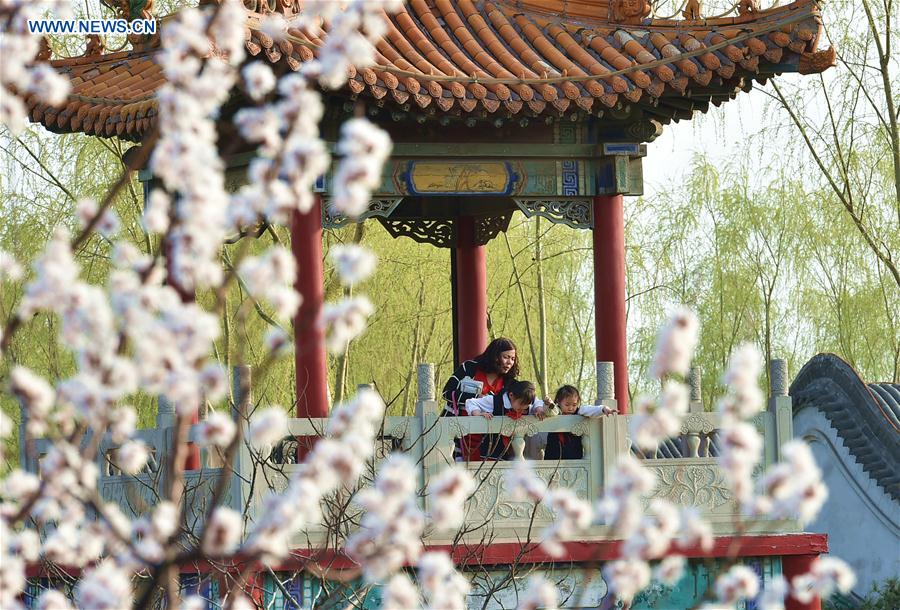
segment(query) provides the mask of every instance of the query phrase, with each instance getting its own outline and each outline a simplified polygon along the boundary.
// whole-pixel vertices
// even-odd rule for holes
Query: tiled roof
[[[794,402],[794,414],[807,407],[819,409],[830,422],[853,457],[887,494],[896,502],[900,503],[900,472],[896,469],[900,460],[900,384],[886,383],[866,384],[852,367],[834,354],[819,354],[810,360],[800,371],[790,387],[790,394]]]
[[[352,93],[431,113],[519,114],[532,115],[578,111],[589,113],[636,103],[664,121],[683,116],[684,103],[717,104],[734,96],[740,88],[783,71],[819,72],[833,63],[834,51],[816,52],[822,22],[815,0],[798,0],[789,5],[730,18],[690,20],[645,19],[626,25],[609,21],[610,5],[602,0],[410,0],[404,10],[389,18],[387,35],[377,43],[377,66],[351,71],[347,89]],[[157,109],[151,97],[164,80],[153,60],[154,49],[53,61],[54,66],[74,79],[74,92],[65,108],[57,110],[38,104],[32,106],[32,119],[55,131],[74,131],[136,139],[147,129]],[[249,53],[295,70],[314,57],[315,48],[327,34],[289,30],[289,39],[276,42],[257,29],[258,15],[250,13],[246,42]]]

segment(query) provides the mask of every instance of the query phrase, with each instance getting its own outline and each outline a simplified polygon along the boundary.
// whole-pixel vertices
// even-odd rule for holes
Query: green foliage
[[[873,585],[872,592],[868,595],[863,603],[860,607],[860,610],[895,610],[900,607],[900,578],[895,577],[886,580],[879,584]]]

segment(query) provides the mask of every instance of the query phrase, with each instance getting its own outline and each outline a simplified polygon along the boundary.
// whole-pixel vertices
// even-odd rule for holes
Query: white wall
[[[900,506],[887,495],[853,458],[826,417],[812,405],[800,411],[793,419],[794,437],[807,440],[820,467],[829,490],[829,497],[816,520],[806,526],[806,532],[827,533],[830,553],[848,562],[856,572],[858,581],[854,591],[861,596],[868,594],[873,584],[892,576],[900,576]]]

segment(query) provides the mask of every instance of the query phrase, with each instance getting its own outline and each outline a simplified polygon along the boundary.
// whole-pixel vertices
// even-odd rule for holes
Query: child
[[[614,409],[600,405],[581,405],[581,399],[579,391],[572,385],[564,385],[557,390],[553,403],[563,415],[570,415],[577,414],[587,417],[597,417],[618,412]],[[572,459],[583,459],[582,439],[569,432],[548,433],[547,443],[544,454],[544,459],[549,460]]]
[[[470,416],[480,416],[490,420],[495,416],[506,416],[512,419],[518,419],[526,415],[533,415],[542,420],[547,414],[547,409],[542,401],[536,398],[536,390],[534,384],[528,381],[513,381],[498,394],[469,399],[465,403],[465,409]],[[510,438],[493,434],[483,436],[481,455],[485,460],[500,460],[511,459],[509,448]]]

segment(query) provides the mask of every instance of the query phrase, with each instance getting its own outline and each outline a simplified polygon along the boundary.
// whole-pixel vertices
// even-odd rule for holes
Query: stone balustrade
[[[618,415],[590,418],[574,415],[551,417],[539,422],[535,417],[511,418],[441,417],[442,403],[436,401],[428,367],[421,369],[416,415],[407,417],[385,417],[365,479],[371,480],[378,463],[393,450],[407,453],[420,467],[420,487],[424,491],[429,480],[453,462],[453,440],[468,434],[498,434],[509,437],[513,453],[522,460],[527,437],[543,433],[569,432],[580,438],[584,450],[582,460],[532,460],[535,472],[550,485],[570,487],[582,499],[596,499],[601,495],[619,456],[630,452],[644,460],[659,480],[653,495],[679,505],[696,507],[713,525],[715,532],[724,535],[735,533],[735,501],[716,462],[719,415],[703,411],[698,390],[692,393],[691,410],[682,425],[681,434],[651,455],[633,449],[628,434],[629,415]],[[537,540],[540,531],[553,517],[545,507],[514,501],[509,495],[504,475],[515,464],[508,462],[473,462],[465,465],[477,480],[478,489],[460,510],[465,511],[467,525],[463,533],[434,531],[426,533],[431,543]],[[238,451],[223,500],[226,505],[255,517],[266,494],[284,489],[292,474],[297,471],[296,457],[299,439],[322,435],[327,419],[290,419],[286,438],[279,445],[261,454],[245,445]],[[157,428],[137,432],[154,456],[146,471],[136,476],[121,475],[115,467],[115,446],[105,438],[101,444],[101,495],[121,505],[128,514],[140,514],[156,501],[165,486],[167,457],[172,454],[173,422],[165,408],[160,415]],[[200,469],[186,472],[187,518],[196,525],[206,513],[216,485],[225,472],[218,449],[202,450]],[[773,391],[768,409],[751,420],[765,440],[764,460],[759,470],[779,459],[779,446],[791,437],[791,398]],[[297,536],[297,545],[321,544],[332,527],[346,528],[354,518],[348,491],[337,505],[342,509],[325,516],[326,524]],[[744,533],[783,533],[801,531],[791,522],[756,521]],[[600,524],[585,532],[585,541],[612,538],[608,528]],[[429,497],[423,492],[419,498],[423,509],[429,509]],[[602,402],[614,406],[615,400],[607,397]],[[38,443],[38,454],[47,448]]]

